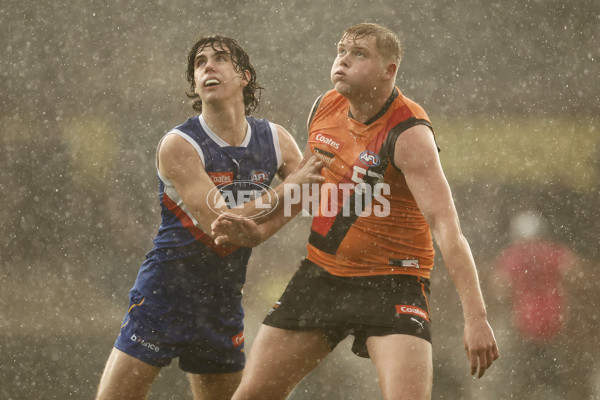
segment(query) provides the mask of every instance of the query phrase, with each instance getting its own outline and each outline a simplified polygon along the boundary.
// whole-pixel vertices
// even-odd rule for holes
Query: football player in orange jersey
[[[378,374],[384,399],[430,399],[433,379],[430,312],[428,303],[429,279],[434,257],[432,236],[436,241],[459,295],[464,315],[464,345],[472,374],[481,377],[499,356],[498,347],[489,323],[471,250],[461,231],[450,189],[441,166],[431,123],[422,108],[402,95],[395,83],[401,52],[399,41],[393,31],[376,24],[358,24],[346,30],[337,46],[337,54],[330,74],[334,89],[318,98],[310,114],[308,125],[309,137],[305,158],[315,154],[324,161],[323,175],[327,184],[337,185],[339,190],[321,191],[320,208],[314,216],[307,250],[308,254],[282,296],[266,317],[253,343],[248,365],[233,399],[282,399],[348,335],[354,335],[353,351],[359,356],[370,357]],[[242,223],[219,220],[212,226],[218,242],[236,241],[234,228]],[[325,209],[336,211],[332,217]]]

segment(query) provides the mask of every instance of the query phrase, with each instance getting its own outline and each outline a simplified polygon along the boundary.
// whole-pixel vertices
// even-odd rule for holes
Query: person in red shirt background
[[[567,315],[566,296],[563,287],[563,276],[573,264],[574,256],[572,252],[568,247],[545,238],[547,234],[547,228],[546,223],[540,215],[532,211],[526,211],[517,215],[511,222],[511,237],[514,242],[500,253],[496,261],[496,271],[501,280],[510,284],[512,291],[513,318],[515,326],[523,339],[538,343],[542,343],[552,340],[565,327]]]
[[[499,253],[495,261],[496,282],[502,283],[499,288],[510,288],[511,312],[513,325],[521,340],[519,353],[524,365],[516,365],[514,370],[527,369],[524,373],[528,377],[518,390],[525,391],[530,394],[541,388],[555,392],[560,392],[558,372],[561,368],[560,336],[566,328],[568,315],[568,298],[563,283],[563,278],[574,264],[575,256],[570,248],[549,238],[548,224],[538,212],[528,210],[517,214],[511,221],[510,230],[511,244]]]

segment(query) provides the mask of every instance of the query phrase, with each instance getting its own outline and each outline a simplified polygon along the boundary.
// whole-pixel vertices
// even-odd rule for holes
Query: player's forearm
[[[228,210],[228,212],[236,215],[253,219],[262,224],[270,220],[274,213],[284,212],[287,221],[292,218],[302,209],[301,202],[301,197],[304,192],[303,188],[312,188],[322,182],[324,178],[319,174],[322,167],[322,162],[312,156],[300,169],[288,175],[284,181],[276,187],[267,191],[258,199],[254,201],[249,201],[238,207]]]
[[[253,201],[249,201],[237,207],[226,210],[227,214],[233,214],[237,216],[253,219],[261,226],[267,224],[264,228],[264,233],[268,238],[299,212],[301,208],[299,205],[285,208],[286,195],[285,190],[285,186],[289,182],[285,182],[270,190],[261,197]],[[289,215],[284,216],[284,211]],[[273,218],[277,215],[277,218]]]
[[[235,218],[230,215],[224,214],[211,224],[211,233],[218,245],[234,245],[244,247],[255,247],[268,239],[284,225],[292,219],[298,212],[300,207],[291,209],[277,208],[268,214],[269,218],[262,221],[252,220],[248,218]]]
[[[444,262],[457,290],[463,309],[463,314],[466,321],[473,319],[483,319],[487,318],[487,313],[480,286],[477,272],[470,248],[467,241],[462,235],[458,235],[455,239],[444,241],[440,246]]]
[[[267,240],[272,236],[295,216],[297,212],[290,216],[284,216],[282,212],[278,212],[279,215],[273,217],[258,225],[259,235],[258,240],[259,244]]]

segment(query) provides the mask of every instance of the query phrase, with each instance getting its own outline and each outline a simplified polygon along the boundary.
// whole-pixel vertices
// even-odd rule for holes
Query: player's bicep
[[[158,166],[160,174],[170,180],[187,209],[198,222],[205,232],[210,232],[210,225],[218,216],[213,210],[221,207],[224,203],[220,194],[216,193],[216,196],[208,196],[210,192],[216,187],[206,172],[200,156],[192,145],[178,135],[171,134],[165,137],[161,143],[158,153]]]
[[[394,151],[394,163],[404,174],[407,184],[421,211],[434,231],[439,223],[443,221],[455,224],[456,220],[456,214],[449,185],[443,172],[433,134],[426,125],[417,125],[402,133],[398,138]]]
[[[291,173],[298,169],[302,161],[302,154],[295,140],[289,132],[279,125],[276,125],[281,153],[282,164],[279,168],[278,173],[282,180],[286,178]]]

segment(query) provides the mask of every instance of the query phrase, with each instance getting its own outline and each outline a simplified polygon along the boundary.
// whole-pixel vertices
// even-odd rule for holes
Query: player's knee
[[[383,396],[384,400],[431,400],[431,390],[424,388],[414,388],[414,387],[408,390],[405,388],[399,388],[392,391],[384,392]]]
[[[245,386],[241,385],[240,385],[235,392],[232,397],[231,400],[249,400],[254,399],[259,397],[257,397],[252,395],[252,392],[245,388]]]

